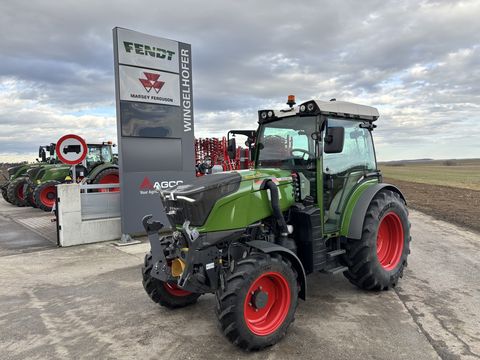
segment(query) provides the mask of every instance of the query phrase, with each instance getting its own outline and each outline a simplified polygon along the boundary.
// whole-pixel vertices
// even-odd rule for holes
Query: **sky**
[[[116,139],[116,127],[112,28],[118,26],[192,44],[195,133],[196,137],[223,136],[230,129],[255,128],[259,109],[284,107],[288,94],[296,94],[297,104],[311,99],[328,100],[332,98],[378,107],[381,115],[374,133],[378,160],[429,158],[443,159],[480,157],[480,20],[480,1],[296,1],[207,1],[68,1],[3,0],[0,4],[0,161],[34,160],[39,145],[54,142],[66,133],[77,133],[90,142]]]

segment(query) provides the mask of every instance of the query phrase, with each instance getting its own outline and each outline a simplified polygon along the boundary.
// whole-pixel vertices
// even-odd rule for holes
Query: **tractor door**
[[[365,174],[376,170],[376,161],[372,138],[369,130],[360,126],[364,122],[347,119],[335,118],[329,118],[327,121],[327,128],[339,128],[340,127],[344,129],[343,149],[339,152],[335,153],[328,153],[324,152],[323,156],[324,208],[324,233],[332,233],[338,231],[340,227],[341,218],[346,204],[353,190],[356,186],[358,182]],[[328,140],[325,136],[328,132],[328,129],[324,133],[324,144]]]

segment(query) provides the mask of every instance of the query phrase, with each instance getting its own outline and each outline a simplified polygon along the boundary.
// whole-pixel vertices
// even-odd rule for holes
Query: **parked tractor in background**
[[[112,142],[105,142],[98,144],[87,144],[88,150],[86,158],[82,164],[75,166],[77,182],[82,182],[92,184],[106,184],[119,183],[119,175],[118,166],[112,154]],[[35,206],[45,211],[51,211],[55,203],[56,197],[56,185],[67,182],[72,181],[73,177],[72,169],[71,165],[59,164],[48,166],[44,166],[40,168],[31,169],[27,172],[29,184],[28,194],[33,194],[33,199]],[[102,189],[98,191],[119,191],[118,188],[107,190]]]
[[[231,342],[247,350],[257,350],[276,343],[283,337],[293,320],[299,297],[305,301],[307,294],[307,274],[320,271],[331,274],[343,273],[352,284],[366,290],[381,291],[394,287],[403,275],[410,249],[410,225],[404,196],[395,186],[384,183],[377,167],[372,135],[379,114],[376,108],[340,101],[308,101],[295,108],[295,98],[289,97],[290,108],[278,111],[269,109],[259,111],[257,136],[255,143],[255,163],[253,169],[222,172],[196,178],[194,182],[159,193],[173,232],[160,238],[159,232],[165,225],[148,215],[142,220],[151,245],[151,252],[146,255],[142,271],[144,289],[154,302],[172,309],[193,304],[204,293],[215,293],[217,317],[224,334]]]
[[[7,169],[9,176],[7,183],[3,184],[2,189],[2,195],[5,200],[10,203],[19,206],[33,205],[33,198],[26,193],[27,177],[27,172],[31,169],[41,168],[43,166],[57,162],[55,155],[55,144],[51,143],[50,145],[40,146],[37,161],[37,163],[27,164],[23,164]]]

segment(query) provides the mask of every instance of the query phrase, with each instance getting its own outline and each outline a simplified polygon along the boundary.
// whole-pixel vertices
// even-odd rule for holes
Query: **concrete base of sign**
[[[134,240],[129,234],[122,234],[121,238],[119,242],[115,242],[114,245],[119,246],[126,246],[133,245],[141,243],[142,242],[138,240]]]
[[[120,217],[93,219],[86,220],[82,218],[82,209],[81,202],[80,185],[76,184],[62,184],[57,186],[57,195],[59,200],[58,204],[57,219],[59,226],[59,246],[63,247],[98,242],[115,240],[121,238],[121,221]],[[119,196],[117,194],[112,193],[112,196]]]

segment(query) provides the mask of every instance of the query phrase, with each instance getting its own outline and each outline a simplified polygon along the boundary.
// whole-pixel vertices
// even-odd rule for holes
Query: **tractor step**
[[[348,267],[344,266],[339,266],[337,267],[325,270],[326,273],[334,275],[335,274],[342,273],[347,270],[348,270]]]
[[[327,253],[327,257],[330,259],[335,257],[346,253],[346,250],[344,249],[337,249],[339,250],[335,250],[328,252]]]

